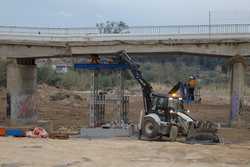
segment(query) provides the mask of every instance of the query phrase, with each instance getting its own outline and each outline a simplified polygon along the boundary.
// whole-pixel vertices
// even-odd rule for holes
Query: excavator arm
[[[177,91],[181,89],[182,85],[181,81],[180,83],[179,81],[177,84],[173,86],[173,88],[167,93],[171,95],[171,94],[175,94]]]
[[[143,77],[142,72],[139,70],[140,66],[126,53],[127,52],[123,50],[123,51],[118,52],[116,59],[117,63],[122,64],[127,64],[135,80],[137,80],[137,81],[141,87],[143,95],[143,100],[144,104],[145,114],[148,114],[149,112],[149,110],[152,106],[151,96],[152,92],[152,87]]]
[[[168,93],[170,96],[175,94],[179,91],[180,92],[180,96],[184,99],[188,96],[187,93],[188,95],[187,89],[185,89],[184,83],[180,81],[175,85],[173,87]]]

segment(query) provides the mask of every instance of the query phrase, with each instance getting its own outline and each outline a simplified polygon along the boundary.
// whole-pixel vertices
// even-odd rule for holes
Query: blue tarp
[[[6,136],[21,137],[25,137],[25,135],[24,131],[23,131],[19,129],[7,129],[6,132]]]
[[[128,69],[128,65],[126,64],[74,64],[74,68],[78,70],[85,70],[83,69],[88,70],[124,70]]]

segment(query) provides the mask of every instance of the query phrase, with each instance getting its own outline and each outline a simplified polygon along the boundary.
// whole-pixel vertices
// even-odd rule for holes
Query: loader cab
[[[175,98],[171,97],[161,94],[157,94],[153,93],[151,97],[152,104],[151,113],[154,113],[158,115],[162,121],[164,121],[168,122],[174,118],[176,114],[176,112],[182,112],[184,111],[183,100],[180,98]]]
[[[159,94],[153,93],[151,97],[152,105],[152,112],[156,113],[159,110],[167,110],[172,109],[176,112],[182,112],[184,110],[183,99],[178,97],[171,97],[161,94]]]
[[[168,104],[169,108],[170,108],[174,109],[175,112],[183,112],[185,111],[184,107],[184,103],[182,98],[176,97],[168,97]]]
[[[151,100],[152,102],[152,107],[151,112],[154,113],[159,113],[164,110],[167,110],[168,108],[168,97],[161,94],[154,94],[156,93],[152,94]]]

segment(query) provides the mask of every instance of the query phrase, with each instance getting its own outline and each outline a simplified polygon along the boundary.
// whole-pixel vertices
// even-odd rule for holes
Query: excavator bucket
[[[181,134],[184,136],[186,136],[186,142],[189,143],[208,143],[206,144],[213,143],[220,143],[221,141],[219,136],[217,135],[218,127],[217,125],[209,121],[199,121],[192,118],[188,113],[184,112],[178,112],[176,113],[178,116],[178,126],[180,129]]]

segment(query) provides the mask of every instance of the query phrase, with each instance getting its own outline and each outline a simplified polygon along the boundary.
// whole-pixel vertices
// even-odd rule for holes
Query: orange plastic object
[[[0,126],[0,136],[5,136],[6,132],[5,128],[1,128]]]

